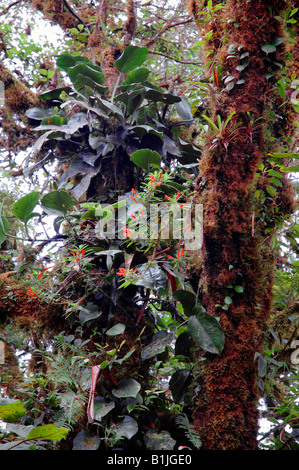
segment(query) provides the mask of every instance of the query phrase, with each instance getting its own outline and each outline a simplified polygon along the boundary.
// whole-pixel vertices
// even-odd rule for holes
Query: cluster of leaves
[[[17,447],[22,450],[40,450],[45,449],[46,443],[48,440],[56,442],[66,438],[69,430],[63,427],[58,428],[53,424],[48,424],[40,426],[36,426],[23,424],[21,420],[26,415],[26,410],[20,400],[5,399],[1,399],[0,410],[0,417],[2,421],[6,423],[5,433],[6,435],[10,434],[18,437],[16,438],[7,440],[7,442],[0,445],[1,450],[9,450]]]
[[[192,375],[191,366],[192,348],[196,345],[213,354],[220,354],[224,344],[224,336],[218,320],[209,315],[198,303],[195,294],[184,278],[189,253],[177,247],[178,239],[134,240],[131,235],[138,212],[153,203],[169,202],[182,206],[188,201],[189,183],[181,174],[193,173],[201,154],[200,149],[171,132],[179,126],[189,127],[193,120],[190,105],[185,97],[167,92],[148,81],[149,70],[142,66],[147,56],[148,49],[129,45],[114,65],[120,76],[110,100],[106,99],[105,77],[99,66],[81,57],[64,54],[58,57],[57,64],[69,77],[72,85],[42,93],[40,97],[55,104],[50,108],[34,108],[27,111],[27,117],[41,124],[35,129],[42,132],[31,152],[35,156],[46,142],[77,142],[77,149],[56,189],[43,196],[38,190],[28,194],[18,200],[13,207],[14,216],[24,224],[29,239],[33,239],[29,222],[36,218],[39,222],[49,215],[55,215],[54,226],[57,236],[61,235],[61,227],[67,225],[77,244],[69,243],[72,256],[64,255],[59,268],[51,270],[51,286],[38,284],[41,274],[37,276],[35,287],[32,275],[27,283],[28,295],[53,301],[56,292],[61,295],[63,287],[68,300],[66,315],[76,329],[88,333],[94,327],[103,339],[124,334],[127,325],[117,323],[109,329],[100,327],[103,312],[92,302],[88,302],[92,288],[100,287],[95,279],[101,271],[101,281],[111,289],[110,298],[113,304],[121,304],[120,297],[129,288],[135,288],[135,306],[139,311],[136,326],[140,323],[141,363],[165,355],[156,371],[158,393],[149,389],[140,394],[141,384],[131,375],[116,381],[112,372],[131,357],[134,347],[121,356],[123,342],[111,349],[98,345],[96,353],[98,363],[92,370],[99,375],[101,384],[108,378],[114,385],[110,392],[102,385],[101,395],[89,404],[89,412],[93,423],[101,428],[106,445],[115,446],[120,439],[140,439],[142,414],[157,406],[168,409],[166,396],[161,386],[161,371],[163,370],[175,404],[179,408],[190,401],[188,389]],[[120,208],[117,202],[104,207],[101,201],[78,202],[87,191],[92,181],[100,172],[102,160],[111,158],[119,152],[127,155],[135,172],[141,172],[143,190],[132,190],[125,201],[131,214],[126,224],[124,240],[99,239],[97,229],[93,234],[85,228],[100,222]],[[54,409],[61,403],[64,410],[73,410],[63,425],[71,426],[82,417],[75,409],[76,399],[84,400],[77,388],[83,369],[94,364],[94,353],[85,351],[76,355],[66,351],[52,357],[50,369],[56,395]],[[141,438],[147,448],[173,448],[177,444],[166,430],[146,433]],[[143,316],[153,324],[154,334],[151,340],[143,343]],[[181,423],[192,445],[199,448],[200,442],[184,417]],[[9,234],[9,222],[2,212],[1,236],[3,241]],[[78,435],[78,448],[82,448],[91,436],[85,432]],[[64,108],[79,109],[70,118]],[[82,298],[78,301],[77,283],[83,291]],[[75,176],[81,180],[72,186],[68,183]],[[34,165],[25,169],[28,175],[34,171]],[[79,360],[80,364],[77,379],[74,374]],[[91,383],[91,397],[94,390]]]

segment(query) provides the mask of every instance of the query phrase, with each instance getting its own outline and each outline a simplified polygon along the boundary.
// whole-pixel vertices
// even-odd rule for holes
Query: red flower
[[[126,270],[123,268],[119,268],[119,272],[116,274],[119,276],[125,276],[126,274]]]

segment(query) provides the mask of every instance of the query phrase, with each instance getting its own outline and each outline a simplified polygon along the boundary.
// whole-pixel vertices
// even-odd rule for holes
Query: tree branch
[[[178,59],[175,58],[171,56],[160,52],[154,51],[149,51],[150,54],[159,55],[174,61],[182,64],[191,65],[201,65],[201,62],[187,61],[182,60]]]
[[[86,26],[85,22],[80,18],[72,8],[67,1],[68,0],[63,0],[64,5],[65,5],[72,15],[81,23],[85,26]]]

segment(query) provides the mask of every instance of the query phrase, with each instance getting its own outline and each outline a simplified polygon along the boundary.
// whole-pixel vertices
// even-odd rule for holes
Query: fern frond
[[[181,414],[176,417],[176,423],[179,427],[185,431],[186,438],[190,441],[195,448],[198,449],[200,448],[202,444],[200,438],[198,434],[192,427],[192,426],[189,421],[187,416],[185,414]]]

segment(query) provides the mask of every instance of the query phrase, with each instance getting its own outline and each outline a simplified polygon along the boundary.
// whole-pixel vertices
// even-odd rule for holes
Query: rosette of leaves
[[[175,111],[182,121],[175,123],[189,126],[193,119],[190,105],[187,99],[165,91],[148,80],[150,71],[142,66],[148,53],[147,47],[128,46],[120,58],[115,61],[114,66],[119,72],[119,79],[111,98],[107,98],[107,89],[104,85],[105,76],[100,67],[94,64],[85,57],[63,54],[57,57],[57,66],[68,75],[71,85],[42,93],[38,98],[53,101],[54,107],[47,109],[37,107],[27,110],[27,117],[41,124],[34,129],[42,132],[32,149],[32,154],[36,155],[48,140],[57,139],[62,142],[75,144],[77,149],[70,160],[68,168],[59,182],[59,189],[64,188],[72,177],[79,177],[70,192],[77,200],[87,191],[92,179],[101,171],[102,158],[111,158],[119,149],[127,154],[136,166],[150,172],[154,168],[159,168],[162,160],[177,160],[183,165],[196,164],[202,154],[199,148],[182,140],[176,141],[172,138],[170,118]],[[80,110],[68,118],[64,108],[69,106]],[[30,174],[34,167],[28,167],[25,173]]]

